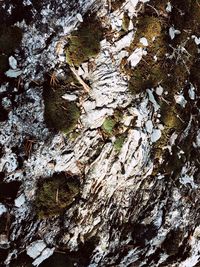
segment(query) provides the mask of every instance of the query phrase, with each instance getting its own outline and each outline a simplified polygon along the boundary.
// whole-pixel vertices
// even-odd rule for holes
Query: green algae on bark
[[[88,15],[84,17],[84,21],[80,25],[78,29],[72,32],[70,36],[68,38],[68,43],[66,47],[65,48],[66,56],[66,60],[69,65],[73,65],[78,66],[92,57],[95,57],[100,51],[100,42],[102,38],[103,34],[103,30],[100,21],[93,15]]]
[[[57,173],[50,177],[38,182],[38,187],[36,193],[35,203],[34,204],[37,216],[40,218],[50,217],[55,216],[60,214],[68,207],[73,203],[75,199],[78,195],[80,191],[80,184],[77,176],[72,176],[65,173]]]

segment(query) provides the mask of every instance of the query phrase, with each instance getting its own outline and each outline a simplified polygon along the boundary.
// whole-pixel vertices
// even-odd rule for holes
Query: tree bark
[[[61,0],[51,1],[21,1],[3,0],[0,9],[1,18],[0,33],[0,91],[1,107],[0,124],[0,266],[76,266],[103,266],[136,267],[155,266],[186,267],[199,266],[200,235],[199,216],[199,149],[200,145],[199,114],[200,81],[199,77],[200,11],[198,1],[185,0],[183,4],[176,0],[167,1],[153,0],[99,1],[91,0],[65,1]]]

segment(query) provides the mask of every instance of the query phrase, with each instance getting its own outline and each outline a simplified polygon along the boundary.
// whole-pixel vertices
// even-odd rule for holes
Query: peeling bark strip
[[[200,39],[200,9],[198,0],[95,0],[78,0],[66,1],[60,0],[24,1],[4,0],[0,2],[0,205],[0,266],[38,266],[121,267],[188,267],[199,266],[200,258],[200,218],[199,214],[200,154],[200,77],[199,73],[200,65],[199,51]]]
[[[75,68],[71,66],[70,68],[73,73],[78,81],[83,87],[87,94],[88,93],[90,92],[90,88],[79,75]]]

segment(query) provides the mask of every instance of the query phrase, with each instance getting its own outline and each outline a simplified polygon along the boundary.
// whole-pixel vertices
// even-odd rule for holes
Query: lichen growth
[[[66,60],[69,65],[73,65],[78,66],[92,57],[95,57],[100,51],[100,42],[102,38],[103,34],[103,32],[101,24],[99,20],[93,15],[88,15],[84,17],[84,21],[77,30],[72,32],[70,36],[68,38],[68,43],[66,47],[65,48],[66,56]]]
[[[70,102],[62,98],[62,96],[66,93],[66,89],[70,90],[72,81],[76,83],[78,83],[77,82],[73,76],[69,71],[67,78],[65,82],[65,86],[60,85],[62,84],[58,84],[55,86],[51,86],[49,82],[47,82],[44,86],[43,95],[45,108],[44,111],[44,116],[45,122],[48,128],[56,130],[61,131],[66,134],[67,134],[75,129],[79,118],[80,116],[80,111],[76,103],[74,102]]]
[[[39,218],[50,217],[57,215],[61,213],[74,202],[75,199],[78,195],[80,191],[80,184],[78,178],[79,177],[68,175],[65,173],[56,173],[50,178],[43,179],[42,181],[39,181],[38,186],[36,193],[35,201],[34,205],[36,213]]]

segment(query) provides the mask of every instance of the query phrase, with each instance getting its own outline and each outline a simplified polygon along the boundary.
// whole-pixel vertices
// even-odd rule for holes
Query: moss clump
[[[136,34],[134,38],[134,40],[130,47],[131,50],[137,46],[139,47],[143,46],[140,42],[140,38],[145,37],[147,40],[149,45],[152,45],[156,38],[158,38],[161,34],[162,29],[161,22],[159,19],[160,18],[149,16],[144,16],[141,18],[139,18],[137,25],[137,29]]]
[[[80,112],[75,102],[68,102],[55,94],[52,93],[46,101],[45,110],[44,117],[45,115],[45,121],[47,125],[47,127],[56,129],[61,131],[65,133],[69,133],[71,131],[75,128],[77,123],[80,116]]]
[[[157,12],[156,11],[157,9],[159,12],[166,13],[167,2],[168,4],[169,0],[168,0],[150,0],[149,2],[149,6],[146,7],[146,9],[150,9],[151,13],[153,11]],[[152,7],[155,7],[155,10],[152,9]],[[154,14],[157,15],[156,13]]]
[[[8,56],[4,55],[0,55],[0,74],[2,71],[2,73],[9,69]]]
[[[22,38],[22,33],[21,29],[15,26],[8,27],[4,25],[0,26],[0,53],[10,54],[12,52],[19,46]]]
[[[115,127],[116,123],[116,121],[110,117],[109,117],[107,118],[106,118],[102,126],[103,129],[107,134],[112,135],[114,127]]]
[[[2,234],[6,234],[7,232],[8,224],[10,227],[10,223],[8,218],[9,216],[7,212],[6,212],[2,214],[1,213],[1,218],[0,231],[0,235]]]
[[[60,83],[54,87],[53,87],[47,82],[44,86],[43,95],[45,108],[44,111],[44,117],[46,124],[48,128],[57,130],[66,133],[66,134],[72,131],[76,127],[78,120],[80,116],[80,111],[75,102],[69,102],[61,97],[65,94],[66,94],[66,88],[70,90],[72,81],[76,84],[76,80],[73,77],[71,73],[69,71],[67,81],[66,79],[65,84],[63,87]]]
[[[169,90],[169,96],[173,99],[173,94],[185,86],[185,80],[188,79],[188,75],[198,56],[198,51],[197,46],[191,36],[194,35],[199,36],[200,32],[199,28],[200,18],[200,11],[198,2],[196,1],[187,0],[183,3],[178,0],[173,1],[173,8],[171,13],[167,14],[165,9],[168,1],[151,0],[149,5],[145,7],[145,13],[149,15],[140,14],[138,18],[136,34],[132,43],[128,50],[130,54],[138,47],[144,47],[140,42],[140,38],[144,37],[148,40],[147,53],[133,71],[124,59],[121,63],[121,70],[130,77],[129,88],[132,93],[136,93],[141,92],[148,87],[154,87],[160,84],[166,89]],[[178,35],[172,40],[170,41],[168,31],[172,24],[177,29],[182,33]],[[157,15],[165,13],[169,18],[167,19]],[[167,52],[171,57],[165,57]]]
[[[141,37],[145,37],[148,42],[147,51],[147,55],[143,57],[143,58],[135,68],[131,69],[130,65],[127,63],[127,59],[123,59],[120,65],[122,72],[126,74],[130,77],[129,82],[129,89],[131,93],[136,94],[141,92],[148,88],[154,87],[163,80],[164,80],[167,74],[161,67],[164,61],[165,54],[167,51],[165,39],[165,33],[161,26],[163,26],[161,21],[159,18],[147,15],[139,17],[137,25],[137,30],[134,39],[132,43],[128,49],[130,55],[136,48],[145,46],[140,42]],[[154,59],[156,55],[157,60]]]
[[[102,39],[103,33],[102,28],[100,22],[93,16],[89,16],[89,15],[84,18],[84,21],[77,30],[72,32],[70,36],[68,38],[68,44],[65,49],[66,53],[66,60],[69,65],[73,65],[78,66],[82,63],[88,60],[89,58],[94,57],[99,53],[100,49],[100,40]]]
[[[200,13],[199,2],[198,0],[192,1],[194,0],[187,0],[183,1],[175,0],[173,2],[173,10],[171,18],[171,22],[173,22],[174,26],[179,29],[184,29],[184,34],[194,34],[198,35],[200,32],[199,26],[200,20]]]
[[[115,141],[114,144],[114,148],[117,152],[121,152],[120,151],[123,145],[125,140],[125,136],[123,135],[119,136],[117,136]]]
[[[125,12],[122,20],[122,27],[123,31],[127,32],[129,28],[130,23],[130,19],[127,12]]]
[[[197,61],[192,65],[190,75],[190,79],[193,84],[199,88],[199,95],[200,93],[200,77],[199,73],[200,65],[200,61],[198,58]]]
[[[123,111],[119,109],[117,109],[113,112],[115,113],[111,116],[109,116],[105,119],[103,124],[101,128],[103,128],[102,129],[106,135],[113,136],[119,134],[119,131],[120,133],[122,129],[121,128],[122,125],[120,123],[123,117]]]
[[[0,74],[5,72],[5,71],[9,69],[9,65],[8,60],[9,55],[19,46],[22,38],[22,34],[21,29],[15,26],[8,27],[4,25],[0,25]]]
[[[45,179],[38,183],[38,187],[36,192],[35,205],[36,213],[39,218],[50,217],[58,215],[62,212],[74,202],[74,198],[79,194],[80,190],[80,184],[77,176],[68,176],[64,173],[56,173],[50,178]]]
[[[77,132],[75,131],[70,133],[69,133],[68,137],[70,141],[74,142],[79,136],[80,136],[81,132]]]
[[[179,117],[180,115],[176,109],[170,105],[168,105],[165,103],[163,103],[161,107],[161,119],[164,125],[169,129],[173,129],[179,131],[183,128],[183,123]]]
[[[170,172],[174,169],[179,169],[180,165],[182,161],[178,160],[176,155],[174,158],[176,162],[168,164],[170,156],[167,149],[170,137],[175,131],[178,136],[185,127],[186,127],[190,117],[192,104],[188,96],[188,84],[193,84],[197,89],[197,95],[200,91],[200,81],[199,70],[200,66],[198,52],[198,46],[196,45],[192,35],[199,36],[200,32],[199,23],[200,25],[200,10],[198,1],[187,0],[185,1],[174,0],[172,5],[173,7],[169,14],[166,10],[167,0],[151,0],[148,4],[144,6],[144,12],[139,13],[137,25],[137,30],[133,41],[128,50],[130,56],[136,48],[141,47],[147,51],[147,53],[133,70],[125,57],[121,62],[121,70],[129,79],[129,89],[132,94],[137,94],[146,91],[147,88],[155,88],[160,84],[168,94],[164,94],[160,97],[155,94],[156,101],[159,103],[161,116],[160,120],[164,127],[161,138],[153,145],[152,154],[154,161],[154,169],[153,176],[160,172]],[[182,91],[187,103],[184,109],[177,103],[173,97]],[[172,41],[169,36],[169,29],[171,26],[180,31]],[[144,36],[148,42],[148,46],[144,47],[140,40]],[[189,151],[185,153],[191,154]]]
[[[162,112],[162,120],[164,124],[167,127],[171,129],[178,129],[180,128],[182,124],[179,118],[178,119],[178,114],[174,113],[173,111],[169,109],[167,113]]]
[[[118,9],[122,6],[125,1],[126,0],[111,0],[111,11],[114,11]]]
[[[148,65],[145,61],[147,60],[143,61],[141,61],[132,73],[131,77],[129,81],[129,89],[132,94],[140,93],[141,92],[148,88],[152,88],[157,86],[165,77],[166,73],[163,73],[163,71],[160,67],[159,63],[153,63],[152,65]]]

